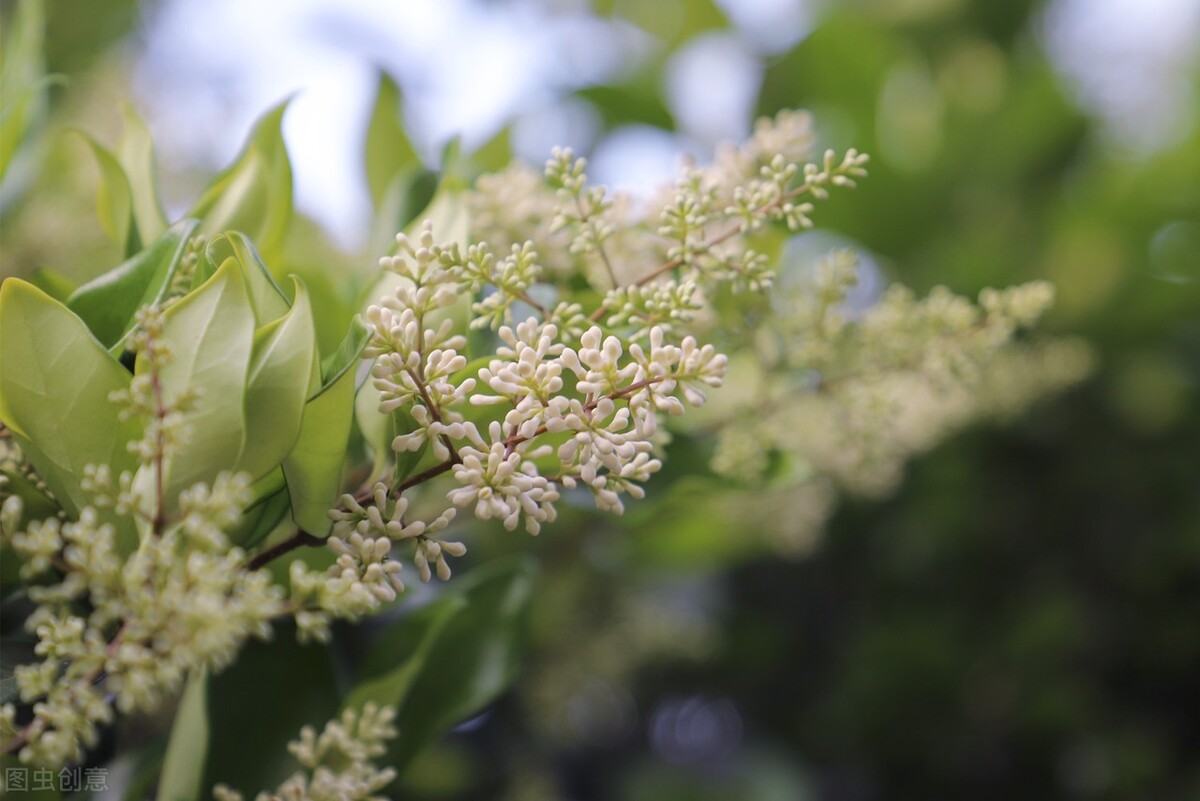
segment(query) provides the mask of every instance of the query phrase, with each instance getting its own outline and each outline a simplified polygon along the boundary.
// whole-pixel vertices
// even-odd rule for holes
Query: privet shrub
[[[758,122],[751,139],[683,170],[676,184],[642,202],[588,183],[585,160],[556,149],[541,172],[516,163],[466,182],[473,161],[447,151],[441,187],[370,273],[328,271],[323,286],[358,286],[357,315],[340,315],[289,273],[290,171],[280,135],[281,106],[264,117],[241,155],[175,223],[167,220],[158,199],[149,136],[134,117],[115,151],[90,141],[102,169],[100,217],[128,259],[79,287],[9,277],[0,289],[4,589],[28,599],[24,628],[37,640],[31,653],[6,677],[0,716],[3,750],[34,766],[79,762],[114,718],[149,713],[181,697],[159,781],[164,792],[195,797],[206,752],[206,683],[287,618],[302,641],[328,642],[333,620],[358,620],[393,602],[410,581],[448,580],[467,547],[458,532],[466,515],[533,536],[550,527],[564,503],[616,515],[649,492],[678,435],[704,444],[711,461],[687,468],[748,492],[773,491],[757,523],[786,551],[819,525],[834,487],[874,493],[894,485],[904,459],[968,420],[1016,408],[1083,375],[1088,355],[1077,342],[1035,340],[1025,333],[1050,305],[1054,291],[1043,282],[981,293],[976,303],[939,287],[923,298],[895,285],[868,306],[846,304],[858,268],[853,253],[838,250],[814,265],[790,265],[784,246],[792,233],[810,227],[818,203],[866,176],[867,157],[855,151],[817,153],[809,115],[791,112]],[[483,567],[416,614],[411,637],[391,652],[386,637],[341,702],[344,711],[320,733],[306,727],[290,749],[301,766],[270,798],[366,798],[379,791],[427,740],[492,700],[513,677],[520,606],[528,602],[529,569],[524,563]],[[457,690],[413,701],[432,651],[452,631],[481,661],[457,666]],[[399,168],[371,181],[382,226],[416,196],[419,176]],[[368,144],[375,153],[406,149],[382,91]],[[503,657],[504,670],[490,671],[472,637]],[[332,324],[342,328],[336,348],[318,342]],[[762,515],[785,517],[795,525],[766,525]],[[217,798],[241,798],[221,785]]]

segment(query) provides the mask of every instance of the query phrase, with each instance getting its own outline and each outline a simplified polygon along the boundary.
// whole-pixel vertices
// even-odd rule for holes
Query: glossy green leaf
[[[240,547],[247,548],[265,538],[285,516],[290,506],[283,470],[280,466],[252,484],[251,491],[253,499],[245,509],[240,523],[228,532],[229,540]]]
[[[441,151],[439,164],[440,178],[439,190],[448,193],[457,193],[466,190],[471,184],[472,176],[469,161],[465,156],[463,149],[461,136],[456,135],[446,142]]]
[[[403,121],[402,94],[399,86],[387,73],[379,72],[375,102],[367,130],[365,148],[365,166],[369,190],[376,209],[380,208],[387,189],[399,173],[410,173],[421,167],[421,161],[408,137]]]
[[[354,286],[358,278],[351,279],[343,270],[329,270],[328,261],[319,256],[313,256],[311,261],[290,258],[286,263],[291,274],[303,280],[309,291],[310,300],[312,304],[318,351],[322,358],[326,358],[339,348],[357,310],[356,303],[357,292]]]
[[[245,512],[242,524],[229,534],[230,541],[244,549],[252,548],[263,540],[281,523],[291,507],[290,497],[286,488],[282,488]]]
[[[371,330],[361,318],[357,316],[352,319],[348,332],[336,350],[320,363],[321,383],[321,392],[328,388],[348,371],[357,366],[364,350],[371,337]]]
[[[251,487],[252,500],[247,509],[255,508],[284,488],[286,484],[281,467],[254,481]]]
[[[446,595],[423,610],[402,620],[380,636],[367,653],[357,686],[348,696],[343,706],[358,707],[368,700],[397,706],[397,725],[403,735],[391,743],[385,763],[402,770],[428,743],[459,722],[479,712],[498,698],[516,677],[523,651],[536,570],[530,559],[497,561],[472,572]]]
[[[10,428],[26,455],[69,514],[76,515],[91,499],[80,487],[84,465],[109,464],[115,473],[138,466],[135,457],[126,450],[126,443],[140,436],[139,422],[119,420],[117,407],[108,399],[109,393],[129,387],[129,373],[110,355],[75,314],[37,288],[19,279],[9,278],[0,287],[0,421]]]
[[[304,407],[299,436],[291,452],[282,463],[291,499],[293,519],[298,526],[312,534],[322,536],[332,528],[327,511],[333,507],[340,490],[341,478],[352,427],[357,363],[369,338],[369,332],[362,320],[356,317],[344,343],[323,368],[322,387]]]
[[[194,801],[203,792],[202,782],[209,740],[209,728],[207,702],[207,673],[202,670],[190,674],[174,720],[158,786],[157,801]]]
[[[256,479],[278,466],[294,445],[298,436],[315,357],[315,333],[308,295],[303,283],[295,281],[295,303],[285,315],[259,328],[255,333],[253,350],[247,379],[245,405],[246,437],[236,468],[247,472]]]
[[[231,229],[247,232],[269,261],[279,253],[293,214],[292,173],[282,133],[282,121],[287,105],[286,100],[269,111],[258,121],[238,159],[214,179],[188,215],[202,218],[202,233],[213,234]]]
[[[429,441],[426,440],[417,451],[409,451],[394,454],[395,463],[394,474],[396,481],[402,481],[407,478],[413,473],[429,451],[430,447]],[[408,410],[402,407],[393,411],[393,429],[396,434],[413,432],[417,427],[416,421]]]
[[[174,510],[179,492],[197,482],[209,482],[220,472],[235,464],[244,446],[246,425],[243,409],[254,334],[254,318],[244,280],[236,264],[229,260],[198,290],[166,309],[163,337],[174,354],[160,374],[166,402],[171,405],[185,390],[200,390],[191,409],[183,416],[190,436],[167,461],[165,487],[167,509]],[[142,374],[146,366],[140,358],[135,371]]]
[[[69,296],[67,304],[88,326],[97,339],[110,348],[118,343],[134,328],[136,310],[142,306],[158,304],[166,297],[176,270],[186,251],[186,244],[198,225],[195,220],[186,220],[175,224],[150,245],[122,264],[80,287]]]
[[[100,170],[100,178],[97,188],[96,206],[101,225],[109,239],[120,248],[127,258],[142,248],[133,216],[133,196],[123,166],[114,154],[86,133],[74,132],[88,144]]]
[[[258,326],[264,325],[286,314],[291,304],[283,290],[275,280],[250,238],[238,231],[230,231],[211,240],[206,248],[206,256],[211,264],[222,264],[227,256],[234,258],[243,272]]]
[[[158,193],[154,156],[153,139],[147,126],[128,105],[124,111],[124,130],[115,154],[124,170],[131,196],[133,218],[141,241],[148,242],[162,235],[168,224]]]

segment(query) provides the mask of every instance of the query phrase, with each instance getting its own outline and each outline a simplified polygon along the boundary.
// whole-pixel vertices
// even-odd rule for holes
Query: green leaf
[[[399,481],[411,474],[428,451],[428,441],[416,451],[393,452],[391,445],[396,435],[410,433],[418,426],[408,409],[400,407],[387,414],[379,412],[380,394],[371,381],[367,381],[359,388],[355,398],[355,418],[362,436],[374,459],[368,483],[378,480],[385,474],[390,463],[395,462],[394,478]]]
[[[209,732],[207,701],[207,673],[201,670],[192,673],[189,677],[173,723],[156,796],[158,801],[194,801],[202,792],[202,781],[208,748]]]
[[[165,756],[167,743],[160,737],[119,755],[105,766],[113,773],[120,772],[129,777],[123,784],[119,797],[120,801],[144,801],[152,795],[159,781]],[[101,801],[98,799],[77,796],[75,801]]]
[[[133,201],[131,188],[123,167],[115,155],[89,135],[81,131],[73,132],[89,145],[100,170],[100,179],[97,189],[96,206],[101,225],[106,234],[122,251],[127,258],[141,249],[138,233],[133,217]]]
[[[460,192],[468,188],[471,182],[469,165],[463,153],[461,136],[457,135],[447,141],[441,150],[439,163],[440,179],[439,189],[451,192]]]
[[[318,352],[323,357],[327,357],[339,347],[356,313],[357,290],[355,286],[361,279],[348,277],[342,270],[330,270],[328,261],[319,256],[313,256],[309,262],[291,258],[287,263],[291,274],[303,280],[308,289],[312,305]],[[295,241],[289,237],[289,246]]]
[[[286,486],[282,470],[278,468],[259,479],[251,486],[251,492],[253,499],[246,510],[254,509],[276,494]]]
[[[244,401],[254,335],[254,318],[244,281],[237,265],[229,260],[203,286],[168,308],[164,315],[163,339],[171,347],[172,357],[159,374],[166,402],[169,406],[185,391],[196,389],[199,393],[183,420],[190,430],[186,441],[167,460],[165,470],[165,498],[169,512],[174,510],[179,492],[198,482],[210,482],[217,474],[235,464],[242,451],[246,436]],[[142,374],[146,367],[140,358],[134,372]],[[139,481],[149,481],[149,475],[139,475]]]
[[[240,523],[228,532],[229,540],[240,547],[246,548],[260,541],[273,531],[286,514],[290,506],[283,470],[280,466],[254,483],[251,488],[253,499],[245,509]]]
[[[269,535],[284,518],[291,506],[289,494],[286,488],[282,488],[246,511],[241,525],[229,534],[230,541],[244,549],[252,548]],[[284,483],[281,470],[280,484]]]
[[[4,597],[15,590],[24,585],[20,572],[22,558],[13,551],[7,544],[0,542],[0,598]]]
[[[133,218],[141,241],[150,241],[162,235],[168,224],[158,193],[154,156],[153,140],[149,130],[145,124],[130,107],[126,106],[124,110],[125,127],[117,147],[116,156],[124,170],[131,196]]]
[[[236,260],[243,273],[254,310],[256,322],[260,326],[277,319],[287,313],[291,305],[286,294],[273,277],[249,237],[239,231],[231,231],[211,239],[206,249],[206,256],[211,264],[222,264],[229,255]]]
[[[316,536],[326,535],[332,526],[327,513],[335,504],[341,485],[341,478],[353,422],[356,373],[355,367],[369,338],[369,331],[360,318],[356,317],[345,340],[336,353],[323,365],[322,388],[304,407],[299,436],[291,452],[283,462],[283,468],[291,500],[293,519],[299,527]]]
[[[295,304],[285,315],[256,330],[246,387],[245,411],[246,437],[236,468],[247,472],[256,479],[277,467],[291,450],[298,437],[316,353],[315,333],[310,303],[303,283],[295,280]]]
[[[450,622],[470,605],[465,598],[456,595],[447,597],[410,614],[384,634],[392,652],[405,654],[402,662],[381,670],[375,677],[360,682],[351,692],[343,704],[347,708],[359,708],[369,701],[387,704],[394,704],[409,696],[416,681],[427,668],[430,654],[436,649],[439,639]]]
[[[22,519],[28,521],[41,520],[54,515],[59,511],[59,506],[36,486],[29,478],[18,471],[0,470],[0,474],[6,479],[3,485],[5,495],[20,497],[23,503]]]
[[[642,124],[672,131],[676,126],[673,118],[662,98],[656,72],[650,71],[641,74],[620,85],[597,85],[580,90],[579,96],[591,102],[600,113],[608,130],[632,124]]]
[[[34,285],[56,300],[66,304],[68,297],[75,291],[75,284],[63,274],[49,268],[38,268],[31,273],[28,280]]]
[[[298,768],[286,746],[305,724],[319,727],[338,713],[337,682],[329,649],[320,645],[298,645],[293,624],[278,624],[271,642],[251,641],[242,649],[235,664],[208,679],[208,705],[210,734],[203,786],[207,789],[220,782],[250,793],[274,788]]]
[[[379,411],[381,396],[379,391],[369,379],[358,390],[353,399],[355,421],[363,438],[374,459],[370,480],[381,477],[393,455],[391,443],[399,433],[409,433],[398,428],[400,422],[395,414],[384,414]]]
[[[269,261],[279,254],[293,213],[291,168],[282,134],[282,120],[288,101],[284,101],[266,113],[255,126],[242,152],[234,163],[214,179],[189,214],[203,219],[201,233],[213,234],[230,229],[246,231]]]
[[[42,1],[27,0],[21,3],[10,18],[0,55],[0,178],[4,177],[14,157],[45,106],[45,89],[48,83],[43,77],[44,11]]]
[[[321,362],[321,391],[327,389],[345,373],[357,365],[361,358],[361,354],[370,340],[372,332],[361,317],[355,316],[351,322],[350,329],[336,351]]]
[[[66,307],[29,283],[11,277],[0,284],[0,382],[0,420],[11,429],[23,451],[69,514],[75,516],[92,498],[79,487],[85,464],[110,464],[115,474],[138,467],[136,458],[125,449],[128,442],[141,436],[139,422],[119,420],[117,407],[108,399],[109,393],[129,387],[130,374],[94,339],[83,322]]]
[[[122,264],[80,287],[69,296],[67,304],[88,326],[97,339],[111,349],[134,329],[136,311],[143,306],[161,303],[169,292],[172,279],[186,251],[187,243],[198,225],[195,220],[186,220],[175,224],[149,246]]]
[[[378,85],[375,102],[367,129],[365,147],[365,167],[370,194],[376,209],[380,208],[389,186],[399,173],[410,174],[421,167],[421,161],[408,137],[403,122],[402,96],[400,86],[388,75],[380,70],[378,74]]]
[[[497,172],[509,165],[513,159],[513,153],[511,143],[511,128],[507,126],[498,131],[493,137],[482,145],[470,155],[469,160],[475,171],[484,172]]]
[[[425,456],[429,450],[430,444],[427,439],[416,451],[409,451],[394,454],[395,462],[395,481],[402,481],[410,476]],[[416,429],[417,425],[415,420],[407,409],[400,407],[393,411],[392,439],[399,433],[410,433]],[[390,450],[390,439],[386,447]]]
[[[21,665],[42,661],[35,650],[38,640],[29,634],[17,633],[0,638],[0,699],[0,705],[18,699],[20,694],[14,674],[15,668]]]
[[[405,618],[385,632],[367,653],[357,687],[347,696],[343,707],[359,707],[367,701],[396,705],[401,736],[391,744],[384,762],[402,771],[412,758],[443,732],[494,702],[518,675],[533,592],[535,569],[533,562],[527,559],[496,561],[467,575],[450,593],[414,615]]]
[[[421,211],[427,209],[438,188],[438,173],[425,169],[413,169],[396,173],[377,206],[369,238],[369,250],[373,253],[389,252],[395,245],[395,234],[411,225]]]
[[[469,241],[470,221],[463,193],[443,185],[438,190],[428,207],[405,232],[411,238],[418,238],[423,221],[430,220],[434,239],[439,243],[454,242],[465,248]],[[361,300],[360,307],[365,310],[368,306],[377,303],[407,279],[385,270],[380,270],[378,277],[370,283]],[[463,301],[469,306],[469,297],[464,295]]]

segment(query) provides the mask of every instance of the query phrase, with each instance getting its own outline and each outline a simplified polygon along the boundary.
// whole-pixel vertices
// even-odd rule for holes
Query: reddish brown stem
[[[278,558],[298,548],[306,546],[318,546],[326,542],[324,538],[318,537],[300,529],[296,533],[267,550],[256,555],[247,565],[247,570],[258,570]]]

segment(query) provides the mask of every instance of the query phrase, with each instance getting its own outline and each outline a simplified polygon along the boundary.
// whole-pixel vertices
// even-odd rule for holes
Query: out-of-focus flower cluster
[[[41,660],[18,666],[13,674],[21,702],[32,705],[32,719],[17,726],[15,704],[0,706],[0,733],[7,750],[18,750],[22,761],[58,765],[77,759],[97,740],[99,726],[110,722],[116,712],[150,711],[179,687],[190,670],[227,666],[246,637],[269,635],[269,619],[283,611],[282,592],[267,575],[245,571],[245,554],[230,545],[225,532],[238,523],[249,500],[249,481],[245,476],[222,473],[209,485],[198,485],[181,494],[178,515],[166,521],[164,500],[153,487],[139,492],[128,470],[114,479],[107,465],[88,468],[83,488],[94,496],[94,505],[83,508],[78,520],[65,522],[54,517],[22,525],[23,505],[19,496],[10,496],[4,503],[3,539],[22,560],[22,579],[43,581],[28,587],[28,596],[38,606],[24,624],[37,638],[35,653]],[[125,415],[142,421],[144,436],[128,445],[151,474],[186,435],[181,419],[186,397],[169,406],[158,388],[158,371],[171,359],[169,350],[161,339],[162,317],[148,308],[139,315],[140,331],[132,341],[148,369],[134,379],[129,390],[114,397]],[[132,553],[119,542],[113,523],[101,522],[99,509],[134,518],[147,534]]]
[[[77,521],[60,524],[56,518],[31,523],[8,542],[25,559],[21,574],[30,579],[52,572],[59,574],[59,582],[29,586],[29,598],[39,605],[25,625],[39,639],[35,650],[41,661],[17,666],[14,676],[22,703],[33,703],[33,720],[18,728],[12,703],[0,707],[0,726],[5,738],[18,736],[24,741],[19,753],[23,761],[57,765],[81,758],[84,748],[95,744],[99,726],[113,720],[114,710],[124,714],[151,711],[180,687],[190,670],[226,667],[247,637],[268,637],[270,619],[284,612],[283,592],[266,573],[245,571],[243,551],[230,547],[223,530],[230,519],[239,520],[246,497],[247,481],[222,475],[204,503],[190,505],[185,520],[146,540],[124,560],[118,550],[112,524],[99,524],[94,508],[86,507]]]
[[[396,771],[392,768],[379,768],[373,762],[386,752],[387,742],[398,735],[394,725],[395,709],[368,703],[360,710],[346,709],[339,718],[327,723],[319,734],[312,727],[304,726],[298,739],[289,743],[289,750],[303,769],[290,776],[273,792],[259,792],[254,801],[385,801],[385,797],[375,794],[396,778]],[[215,801],[243,801],[243,794],[224,785],[214,787]]]
[[[1068,339],[1037,343],[1016,340],[1021,332],[1036,323],[1053,302],[1053,286],[1039,281],[1002,290],[983,290],[976,304],[939,286],[922,299],[898,284],[889,288],[875,305],[854,315],[847,311],[846,296],[857,280],[857,261],[850,252],[840,250],[816,265],[809,279],[779,300],[776,312],[760,330],[754,347],[740,354],[735,368],[742,391],[713,413],[737,425],[715,425],[718,433],[713,469],[746,485],[763,484],[780,456],[809,482],[828,476],[844,487],[864,494],[879,494],[895,487],[906,460],[973,419],[1016,412],[1038,397],[1079,381],[1090,370],[1091,354],[1082,343]]]
[[[229,541],[252,499],[251,482],[245,474],[222,472],[210,483],[192,485],[169,506],[154,478],[188,434],[182,413],[191,398],[185,392],[170,401],[161,390],[159,372],[170,360],[171,352],[162,338],[162,317],[156,309],[143,309],[133,344],[146,369],[134,377],[129,390],[113,394],[124,414],[141,422],[144,435],[127,446],[142,462],[138,472],[151,478],[141,483],[130,470],[114,477],[108,465],[88,465],[82,486],[93,498],[74,521],[57,516],[24,522],[24,502],[16,493],[6,498],[0,511],[0,541],[20,559],[20,575],[35,609],[26,619],[25,628],[36,637],[35,660],[15,667],[13,677],[20,702],[30,709],[19,721],[16,703],[0,704],[0,746],[32,764],[57,766],[78,760],[97,742],[100,728],[120,714],[152,711],[178,691],[191,671],[220,670],[232,662],[248,637],[268,638],[273,619],[294,612],[302,634],[324,633],[332,616],[353,617],[365,606],[360,599],[393,565],[372,568],[374,555],[339,561],[335,578],[294,565],[292,597],[265,571],[251,570],[246,553]],[[109,515],[130,519],[141,532],[137,544],[122,542]]]

